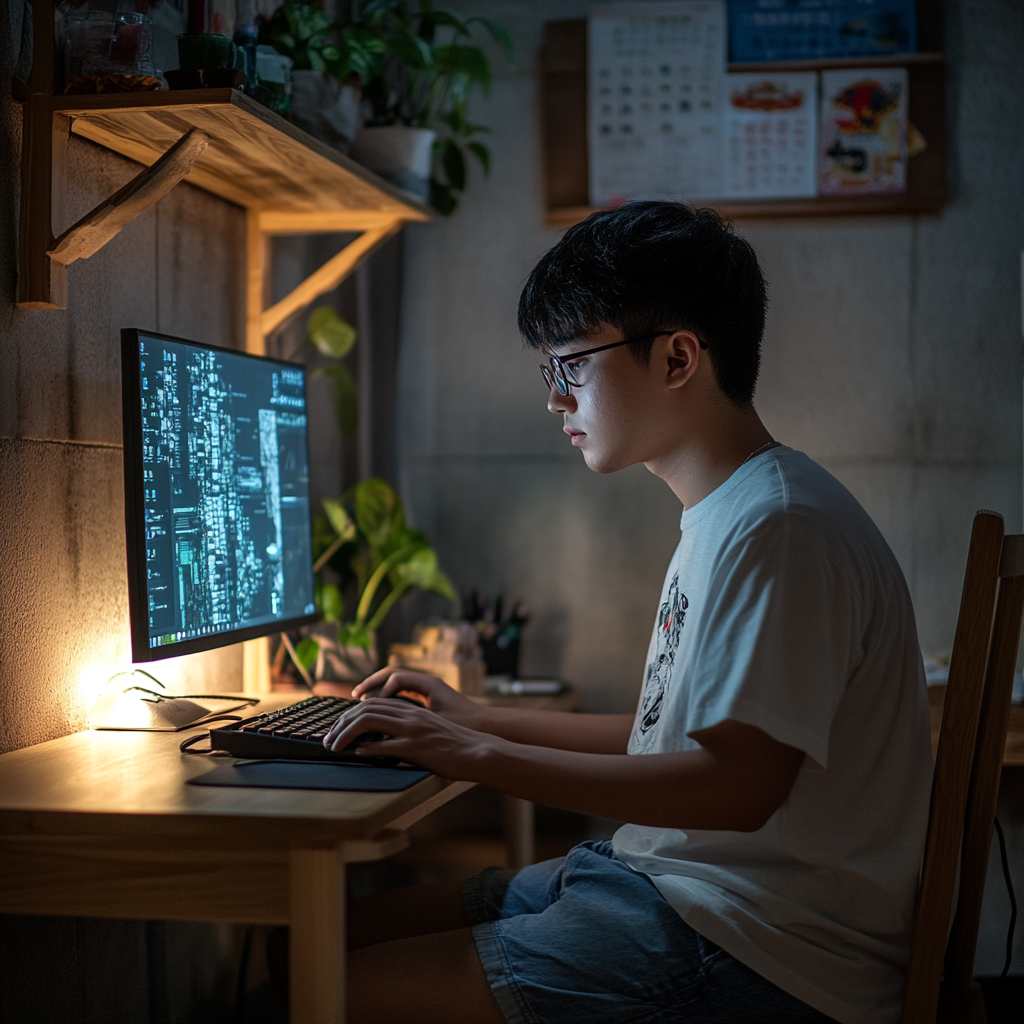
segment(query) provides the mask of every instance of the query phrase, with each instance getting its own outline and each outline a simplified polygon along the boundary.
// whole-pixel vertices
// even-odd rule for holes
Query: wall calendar
[[[652,196],[693,199],[715,197],[721,194],[722,162],[722,101],[724,93],[727,37],[724,0],[686,0],[673,2],[604,5],[592,8],[588,26],[590,201],[595,206],[612,206],[627,199]]]

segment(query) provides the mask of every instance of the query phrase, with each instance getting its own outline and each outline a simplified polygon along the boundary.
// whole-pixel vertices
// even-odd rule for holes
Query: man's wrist
[[[466,727],[478,732],[497,735],[495,709],[471,699],[467,699],[471,706],[464,713],[461,723]]]

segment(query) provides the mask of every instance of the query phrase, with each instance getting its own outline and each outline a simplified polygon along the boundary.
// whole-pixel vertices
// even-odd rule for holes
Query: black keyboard
[[[283,709],[209,730],[211,750],[222,750],[238,758],[334,761],[393,765],[399,763],[397,758],[379,756],[371,757],[353,753],[351,747],[342,751],[332,751],[324,747],[323,740],[339,716],[348,709],[358,705],[360,701],[336,697],[311,697]],[[383,734],[367,733],[358,738],[383,738]]]

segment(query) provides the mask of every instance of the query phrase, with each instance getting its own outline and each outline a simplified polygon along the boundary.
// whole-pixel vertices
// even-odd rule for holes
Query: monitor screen
[[[295,627],[315,620],[307,434],[305,372],[301,366],[132,329],[122,331],[122,356],[126,526],[133,661],[147,661],[191,653]]]

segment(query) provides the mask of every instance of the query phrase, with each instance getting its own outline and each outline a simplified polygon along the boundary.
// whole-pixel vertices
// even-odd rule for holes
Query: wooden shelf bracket
[[[333,290],[383,243],[401,230],[405,222],[404,218],[362,215],[358,212],[325,213],[313,216],[275,211],[250,211],[248,219],[248,268],[247,351],[264,355],[267,337],[319,296]],[[279,301],[266,308],[268,253],[268,239],[275,234],[306,234],[360,231],[358,236]]]
[[[114,237],[130,222],[157,202],[187,175],[196,159],[205,151],[209,143],[209,137],[197,129],[192,129],[185,134],[155,163],[144,170],[116,193],[88,213],[57,238],[47,253],[50,258],[66,266],[78,259],[88,258]]]
[[[65,174],[64,159],[70,132],[70,119],[53,111],[48,97],[32,96],[27,103],[22,171],[21,245],[18,304],[33,309],[63,309],[67,307],[67,265],[92,256],[133,220],[160,200],[186,176],[211,141],[205,133],[193,128],[180,137],[159,159],[55,238],[52,224],[62,218]]]

